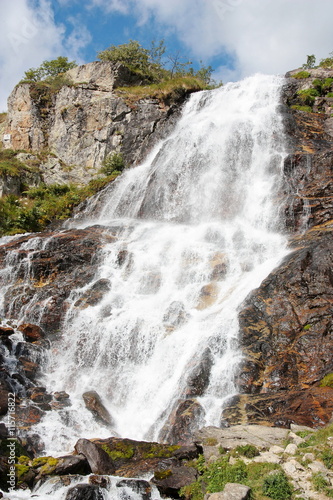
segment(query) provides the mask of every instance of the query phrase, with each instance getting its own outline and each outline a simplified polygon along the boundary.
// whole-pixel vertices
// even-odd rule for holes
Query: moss
[[[319,385],[322,387],[332,387],[333,389],[333,373],[329,373],[321,380]]]
[[[18,463],[24,465],[29,465],[30,461],[30,458],[26,456],[23,455],[18,458]]]
[[[306,324],[303,328],[304,332],[305,331],[311,330],[310,329],[312,325],[310,324]]]
[[[292,104],[291,109],[292,109],[305,112],[313,112],[312,108],[309,106],[293,105]]]
[[[306,71],[301,71],[296,74],[292,75],[293,78],[300,79],[304,79],[309,77],[312,75],[308,72]]]
[[[154,471],[154,478],[157,480],[163,480],[172,475],[172,471],[169,469],[165,470],[160,470]]]
[[[102,449],[108,454],[111,459],[115,461],[121,459],[129,459],[133,457],[134,453],[134,448],[129,444],[123,441],[119,441],[112,445],[112,449],[106,444],[102,444]]]
[[[142,458],[146,459],[151,458],[169,458],[173,456],[174,452],[180,448],[180,446],[176,445],[168,446],[151,444],[142,454]]]
[[[210,437],[209,439],[209,437],[204,440],[203,445],[208,446],[214,446],[218,444],[218,442],[216,438]]]
[[[18,483],[20,483],[23,477],[29,472],[30,468],[29,466],[21,464],[16,464],[15,466]]]

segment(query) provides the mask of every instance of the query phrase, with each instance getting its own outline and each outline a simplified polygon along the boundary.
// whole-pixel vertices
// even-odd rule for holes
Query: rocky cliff
[[[281,264],[246,300],[239,315],[240,327],[240,340],[244,355],[238,381],[242,394],[234,399],[224,415],[231,422],[268,422],[287,426],[292,422],[310,425],[323,425],[331,419],[333,408],[333,387],[330,377],[333,371],[332,343],[333,339],[332,309],[333,299],[333,254],[332,250],[333,212],[333,137],[332,123],[333,99],[325,95],[312,97],[312,110],[300,111],[300,98],[311,94],[316,85],[326,82],[330,91],[333,81],[333,70],[312,69],[302,78],[295,78],[301,71],[296,70],[288,74],[283,98],[285,106],[285,122],[292,152],[285,161],[283,193],[287,196],[284,208],[286,226],[290,234],[290,253]]]
[[[143,84],[142,79],[122,65],[105,62],[94,62],[69,70],[66,76],[68,84],[54,90],[51,86],[25,83],[17,85],[8,99],[8,117],[3,136],[3,147],[32,152],[45,151],[52,154],[40,165],[41,180],[47,184],[69,182],[85,184],[99,172],[102,162],[108,154],[115,152],[122,153],[126,166],[132,166],[142,160],[155,143],[159,139],[167,132],[187,93],[184,88],[163,100],[155,98],[142,98],[130,103],[126,99],[126,92],[118,89],[125,86]]]

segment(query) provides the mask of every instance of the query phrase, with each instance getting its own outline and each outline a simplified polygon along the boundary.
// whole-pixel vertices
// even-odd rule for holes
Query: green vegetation
[[[74,207],[87,198],[91,196],[100,190],[117,177],[116,173],[106,176],[108,177],[91,180],[88,185],[81,187],[73,185],[46,185],[42,184],[38,187],[29,189],[22,193],[20,197],[13,195],[8,195],[0,198],[0,236],[28,232],[34,232],[43,230],[51,222],[55,220],[62,220],[71,216]]]
[[[312,483],[315,490],[324,494],[329,497],[333,497],[333,488],[330,487],[330,482],[324,477],[322,473],[318,472],[319,473],[314,473],[311,478]]]
[[[305,104],[306,105],[312,106],[313,105],[315,101],[315,97],[318,97],[320,94],[318,90],[314,88],[310,88],[308,89],[300,90],[296,93],[300,98],[301,102]]]
[[[132,444],[127,444],[123,441],[120,441],[112,444],[112,448],[111,448],[106,444],[102,444],[102,448],[109,456],[112,460],[127,459],[129,459],[133,457],[134,453],[134,448],[130,445]]]
[[[292,109],[305,112],[312,112],[312,110],[311,106],[292,105],[291,108]]]
[[[108,155],[107,156],[102,163],[102,165],[101,172],[107,176],[112,175],[118,175],[125,169],[125,165],[123,157],[124,156],[120,153],[113,152]]]
[[[160,470],[154,471],[154,478],[157,480],[163,480],[172,475],[172,471],[169,469],[165,469],[167,470]]]
[[[1,114],[0,112],[0,124],[5,122],[6,118],[7,118],[7,114],[6,112],[2,112]]]
[[[307,62],[301,66],[305,69],[311,69],[320,67],[325,68],[333,68],[333,52],[331,52],[327,58],[321,59],[319,65],[316,66],[316,58],[314,54],[310,55],[307,55]]]
[[[320,385],[322,387],[332,387],[333,389],[333,373],[329,373],[321,380]]]
[[[31,172],[36,170],[33,163],[25,164],[19,160],[16,156],[20,151],[8,149],[0,149],[0,177],[10,176],[14,177],[21,176],[25,172]]]
[[[300,79],[304,79],[309,77],[312,75],[308,72],[306,71],[301,71],[296,74],[292,75],[293,78]]]
[[[197,91],[207,89],[207,86],[199,79],[193,76],[184,76],[165,80],[164,80],[159,83],[129,87],[120,87],[115,89],[115,93],[119,96],[124,98],[129,107],[134,108],[137,101],[141,99],[150,98],[157,99],[163,102],[167,102],[173,99],[177,100],[177,98],[182,96],[188,92]]]
[[[45,61],[37,68],[31,68],[25,72],[23,82],[38,82],[43,81],[52,80],[60,75],[73,68],[77,66],[76,62],[74,61],[69,62],[67,57],[60,56],[56,59],[49,61]]]
[[[274,500],[286,500],[291,498],[293,491],[291,486],[286,475],[282,470],[278,472],[269,474],[264,480],[263,487],[263,494]]]
[[[244,484],[251,488],[251,498],[258,500],[270,498],[274,498],[278,500],[290,498],[291,492],[291,488],[284,473],[281,469],[279,465],[268,463],[259,463],[253,462],[247,465],[242,460],[238,460],[234,463],[229,462],[230,457],[229,454],[210,464],[205,463],[203,456],[200,456],[195,466],[200,474],[198,479],[190,485],[183,487],[180,491],[181,496],[188,500],[202,500],[205,494],[214,492],[223,491],[224,487],[227,482],[232,482]],[[279,496],[280,492],[287,495],[285,497]],[[267,492],[263,493],[265,487]]]
[[[258,449],[253,445],[247,444],[248,445],[237,446],[234,451],[234,452],[236,455],[238,454],[243,456],[247,458],[254,458],[254,457],[259,455],[260,454]]]
[[[201,66],[199,70],[195,71],[191,61],[184,59],[180,53],[172,54],[166,54],[166,47],[163,39],[157,43],[153,41],[150,49],[143,48],[138,41],[131,40],[127,43],[118,46],[112,45],[108,48],[98,53],[98,58],[104,61],[110,61],[116,63],[121,63],[132,71],[138,74],[143,79],[143,83],[158,83],[175,78],[186,77],[193,77],[200,81],[205,86],[216,86],[218,85],[212,78],[213,67],[209,66],[204,66],[201,61]]]

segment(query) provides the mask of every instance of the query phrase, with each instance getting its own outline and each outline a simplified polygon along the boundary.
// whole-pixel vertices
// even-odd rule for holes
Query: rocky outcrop
[[[284,207],[286,226],[291,235],[289,255],[282,262],[244,302],[239,315],[240,331],[240,344],[244,354],[237,381],[241,392],[241,396],[235,397],[223,414],[230,423],[262,423],[289,426],[292,422],[314,426],[323,425],[331,419],[333,410],[332,399],[333,391],[332,387],[319,387],[323,378],[333,371],[333,359],[331,347],[333,336],[332,320],[333,282],[332,270],[333,266],[332,238],[333,224],[333,136],[329,132],[330,114],[326,112],[318,113],[286,108],[286,125],[292,153],[285,159],[283,193],[286,201]],[[306,80],[291,78],[299,71],[291,72],[285,88],[284,101],[289,106],[298,99],[299,90],[310,88],[315,78],[328,78],[333,76],[333,70],[310,70],[310,75]]]
[[[122,86],[143,84],[142,78],[118,63],[114,64],[107,62],[94,62],[73,69],[68,72],[68,79],[73,82],[54,91],[34,84],[19,84],[13,91],[8,100],[8,115],[5,133],[11,139],[4,142],[5,147],[34,151],[49,150],[55,157],[49,156],[41,165],[41,176],[44,183],[65,182],[86,183],[99,172],[102,162],[110,152],[122,153],[125,163],[129,167],[141,161],[156,142],[169,131],[186,95],[185,91],[171,98],[168,103],[149,98],[137,99],[134,104],[127,103],[126,96],[114,90]]]
[[[4,310],[6,317],[24,317],[34,324],[37,319],[41,328],[50,333],[58,331],[60,323],[69,306],[68,298],[72,290],[81,286],[92,280],[98,264],[98,251],[107,243],[115,242],[115,236],[111,229],[100,226],[95,226],[90,228],[73,230],[65,230],[55,233],[49,232],[39,233],[37,237],[32,234],[11,241],[0,248],[0,264],[4,271],[1,278],[2,286],[6,287]],[[90,301],[97,300],[97,294],[100,298],[106,289],[99,282],[99,286],[93,284]],[[77,307],[83,307],[83,303],[89,300],[86,296],[80,300],[77,296]],[[7,276],[15,274],[15,280],[12,281],[12,285],[8,285]],[[5,259],[10,251],[12,256],[10,262]]]

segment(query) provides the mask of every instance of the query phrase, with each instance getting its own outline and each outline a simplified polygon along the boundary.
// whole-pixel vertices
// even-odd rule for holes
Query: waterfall
[[[94,422],[82,400],[82,392],[96,390],[112,417],[114,434],[135,439],[157,440],[162,438],[166,422],[179,402],[192,397],[202,409],[198,425],[220,425],[222,409],[231,395],[236,393],[235,376],[242,356],[238,346],[238,313],[240,305],[251,290],[259,285],[286,253],[285,238],[280,229],[279,212],[274,198],[279,186],[285,152],[282,119],[278,111],[282,77],[255,75],[239,83],[228,84],[216,90],[196,93],[187,102],[179,121],[171,135],[155,147],[143,164],[127,171],[89,203],[84,213],[70,221],[70,227],[86,227],[97,224],[113,228],[117,240],[104,246],[99,257],[99,268],[92,282],[72,291],[60,339],[55,346],[43,382],[50,391],[68,391],[73,405],[65,412],[48,412],[38,427],[50,454],[71,450],[78,437],[110,436],[110,429]],[[86,291],[102,281],[106,285],[102,300],[97,304],[82,308],[76,306]],[[199,373],[201,387],[194,386]]]

